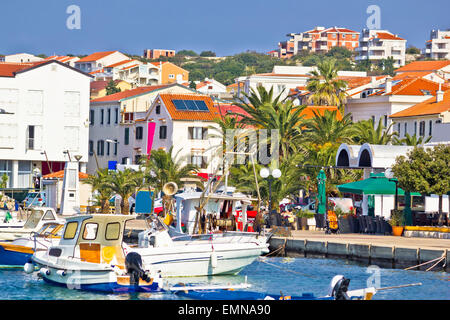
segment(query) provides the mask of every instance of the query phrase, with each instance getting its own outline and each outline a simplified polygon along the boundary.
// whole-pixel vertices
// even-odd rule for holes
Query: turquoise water
[[[422,286],[380,291],[374,296],[373,300],[403,300],[407,299],[424,300],[450,300],[450,274],[442,272],[406,271],[399,269],[378,269],[374,267],[370,270],[376,270],[380,273],[367,273],[367,267],[356,263],[338,259],[300,258],[286,258],[275,257],[267,258],[263,262],[258,260],[245,268],[236,276],[223,276],[170,279],[170,283],[229,284],[240,283],[246,281],[253,286],[249,290],[274,294],[297,295],[306,292],[311,292],[318,296],[326,295],[330,281],[334,275],[341,274],[351,279],[349,290],[363,288],[379,278],[379,285],[383,287],[422,282]],[[147,293],[133,294],[100,294],[58,287],[48,284],[34,276],[27,274],[20,270],[0,270],[0,300],[135,300],[139,299],[166,300],[180,299],[175,295],[170,293],[161,293],[151,294]]]

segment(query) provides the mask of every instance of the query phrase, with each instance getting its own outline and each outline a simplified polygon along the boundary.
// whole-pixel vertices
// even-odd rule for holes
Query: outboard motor
[[[139,279],[141,279],[147,282],[147,283],[151,281],[151,280],[147,272],[143,270],[142,265],[142,260],[141,255],[135,252],[131,252],[129,253],[128,253],[125,259],[125,265],[127,272],[130,276],[130,285],[138,285],[139,283]]]
[[[347,279],[343,276],[341,275],[337,275],[332,279],[329,291],[329,296],[334,297],[336,301],[337,300],[350,300],[349,296],[347,294],[348,287],[351,279]]]

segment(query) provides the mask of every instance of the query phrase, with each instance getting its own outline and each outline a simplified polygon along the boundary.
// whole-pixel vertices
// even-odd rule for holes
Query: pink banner
[[[147,146],[147,152],[148,156],[150,156],[152,147],[155,130],[156,124],[155,122],[149,122],[148,125]]]

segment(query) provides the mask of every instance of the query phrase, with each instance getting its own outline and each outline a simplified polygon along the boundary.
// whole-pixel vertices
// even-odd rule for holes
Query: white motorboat
[[[160,275],[144,268],[140,256],[135,252],[126,252],[122,244],[125,222],[135,218],[135,216],[127,215],[94,214],[96,215],[79,215],[66,218],[63,234],[58,244],[52,246],[44,252],[35,252],[32,258],[33,264],[29,263],[25,264],[24,268],[26,272],[30,273],[34,271],[36,265],[39,270],[38,274],[47,282],[68,287],[74,289],[108,292],[149,292],[162,290],[158,280]]]
[[[240,232],[225,232],[192,236],[183,236],[183,240],[170,237],[167,225],[158,217],[153,217],[150,222],[151,228],[140,233],[138,245],[130,245],[130,250],[139,253],[145,266],[151,265],[160,272],[162,277],[203,276],[225,274],[236,274],[257,259],[261,254],[269,252],[266,237],[251,233]]]
[[[58,223],[62,223],[65,221],[59,218],[56,213],[54,209],[50,207],[35,207],[31,209],[31,213],[28,217],[25,222],[17,221],[9,222],[0,224],[0,241],[11,241],[21,237],[27,236],[34,232],[39,231],[42,227],[44,223],[53,222]]]

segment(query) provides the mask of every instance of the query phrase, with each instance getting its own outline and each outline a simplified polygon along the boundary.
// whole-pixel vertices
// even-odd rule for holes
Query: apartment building
[[[157,49],[145,49],[144,52],[143,57],[149,59],[158,59],[161,57],[174,57],[176,52],[174,51],[176,50]]]
[[[189,71],[186,70],[170,62],[164,61],[158,61],[160,62],[155,62],[149,63],[155,66],[160,69],[160,80],[159,84],[183,83],[190,81],[189,80]]]
[[[363,29],[360,36],[359,45],[356,51],[358,54],[355,58],[356,61],[368,60],[372,62],[377,61],[391,57],[394,59],[394,67],[396,68],[405,65],[405,60],[406,40],[386,30],[381,30]]]
[[[105,67],[125,60],[130,60],[129,57],[123,54],[118,51],[107,51],[103,52],[96,52],[82,58],[75,62],[75,68],[76,68],[84,72],[89,73],[95,72],[101,70]]]
[[[420,103],[414,105],[404,110],[394,113],[389,117],[395,122],[394,126],[397,132],[399,132],[402,139],[406,134],[420,136],[426,139],[431,137],[430,142],[450,142],[450,90],[445,91],[438,90],[435,97],[432,97]]]
[[[96,77],[96,80],[121,80],[126,81],[131,84],[133,88],[141,86],[148,86],[161,84],[161,71],[159,67],[149,63],[144,63],[140,61],[132,59],[126,59],[106,66],[101,69],[91,73]]]
[[[159,93],[177,93],[181,94],[192,93],[192,90],[184,86],[177,84],[169,85],[144,86],[120,92],[95,99],[90,101],[89,128],[89,159],[87,172],[91,174],[95,173],[98,168],[107,168],[109,161],[113,161],[123,164],[127,164],[136,163],[136,159],[142,154],[145,154],[147,148],[142,148],[141,143],[143,139],[143,129],[137,124],[143,124],[142,119],[145,118],[146,113]]]
[[[347,28],[335,27],[326,28],[318,26],[313,29],[300,33],[291,33],[286,35],[291,38],[287,41],[292,43],[292,47],[286,44],[286,51],[290,52],[291,49],[294,56],[300,51],[304,50],[312,52],[327,52],[333,47],[337,46],[346,48],[353,51],[359,45],[359,32],[351,30]]]
[[[450,59],[450,29],[446,31],[436,30],[433,29],[430,33],[430,39],[425,42],[425,47],[422,51],[423,55],[427,58],[436,59]]]
[[[28,63],[0,63],[0,176],[4,174],[8,176],[7,187],[16,188],[27,188],[34,187],[34,181],[38,175],[43,175],[63,169],[66,161],[79,161],[80,171],[86,171],[88,159],[89,113],[89,87],[92,76],[71,67],[64,63],[53,60]]]

